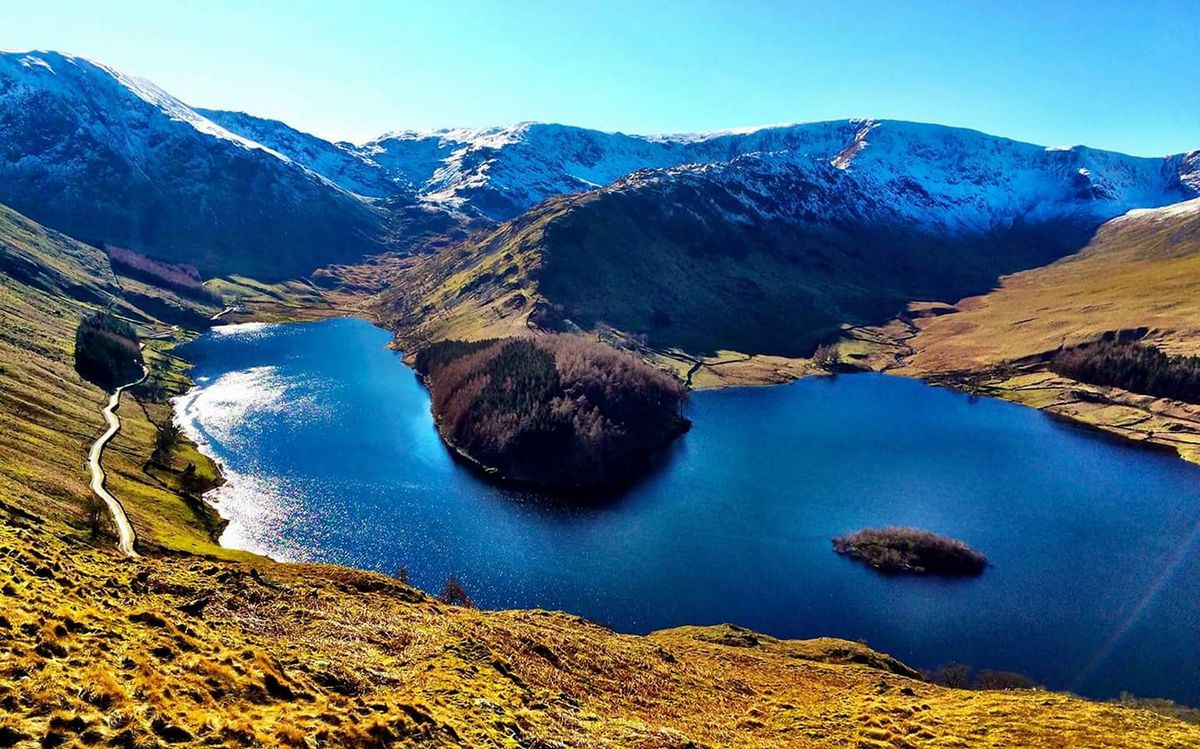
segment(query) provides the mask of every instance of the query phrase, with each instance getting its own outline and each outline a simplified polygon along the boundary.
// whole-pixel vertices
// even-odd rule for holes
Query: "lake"
[[[286,560],[331,562],[393,573],[406,566],[410,581],[434,594],[454,574],[481,607],[562,609],[631,633],[678,625],[732,622],[780,637],[833,636],[861,640],[916,667],[930,668],[951,661],[1024,673],[1051,687],[1104,698],[1124,691],[1200,704],[1200,470],[1176,457],[1111,440],[1023,407],[926,386],[918,381],[873,374],[806,379],[787,386],[694,392],[689,414],[695,424],[658,470],[622,495],[583,508],[487,484],[452,459],[434,431],[427,392],[388,344],[389,333],[355,318],[312,323],[220,326],[179,350],[195,364],[196,388],[175,403],[180,422],[225,468],[230,482],[215,493],[216,505],[231,522],[221,542]],[[886,577],[832,551],[830,538],[864,526],[915,525],[962,539],[989,556],[993,564],[979,579]]]

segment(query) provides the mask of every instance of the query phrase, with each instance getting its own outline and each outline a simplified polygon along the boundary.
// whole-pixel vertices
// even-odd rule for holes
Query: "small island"
[[[969,576],[981,575],[988,563],[987,558],[961,541],[920,529],[904,527],[886,527],[878,529],[866,529],[834,538],[832,542],[835,551],[861,560],[883,572]]]
[[[418,353],[413,364],[430,391],[437,428],[445,443],[462,459],[493,480],[558,491],[599,489],[627,483],[650,466],[658,454],[691,426],[683,415],[688,390],[676,379],[625,352],[581,336],[560,334],[469,342],[452,340],[435,343]]]

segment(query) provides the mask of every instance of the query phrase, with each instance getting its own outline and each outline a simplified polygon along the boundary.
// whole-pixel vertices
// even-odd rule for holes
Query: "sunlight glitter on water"
[[[243,323],[215,326],[210,329],[211,333],[216,336],[242,336],[258,334],[273,326],[273,323],[257,322]]]
[[[236,439],[234,430],[250,412],[280,412],[286,405],[285,395],[288,389],[286,382],[278,376],[278,368],[271,366],[259,366],[222,375],[214,381],[205,382],[176,399],[176,414],[189,437],[198,442],[207,442],[210,437],[222,443]],[[204,415],[202,428],[200,424],[200,414]]]

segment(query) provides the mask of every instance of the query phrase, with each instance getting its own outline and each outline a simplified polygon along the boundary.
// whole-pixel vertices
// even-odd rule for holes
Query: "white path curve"
[[[123,391],[144,381],[149,373],[149,369],[143,365],[143,374],[139,379],[117,388],[112,394],[102,412],[109,428],[93,444],[89,454],[89,466],[92,474],[91,489],[108,507],[118,532],[118,549],[129,557],[139,557],[135,549],[136,534],[121,503],[105,488],[106,474],[100,462],[104,448],[120,429],[121,423],[115,412],[119,405],[120,397]]]

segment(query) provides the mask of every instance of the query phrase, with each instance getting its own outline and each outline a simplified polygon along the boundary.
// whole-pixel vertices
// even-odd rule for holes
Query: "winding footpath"
[[[117,388],[110,397],[106,407],[101,411],[108,425],[108,430],[96,440],[89,453],[89,466],[92,474],[91,487],[92,491],[107,504],[118,532],[118,549],[129,557],[138,557],[135,547],[136,534],[121,503],[105,489],[106,474],[101,464],[101,459],[104,448],[120,429],[121,423],[115,412],[119,405],[120,397],[123,391],[144,381],[149,373],[149,369],[143,365],[143,374],[139,379]]]

